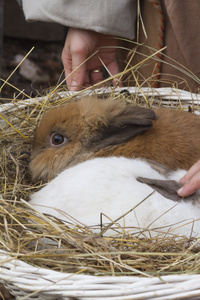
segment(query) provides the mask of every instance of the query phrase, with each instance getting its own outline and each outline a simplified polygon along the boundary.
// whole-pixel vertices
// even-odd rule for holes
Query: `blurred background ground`
[[[58,24],[39,22],[30,23],[26,22],[21,8],[18,4],[16,0],[0,0],[0,13],[2,17],[0,20],[1,47],[0,56],[0,78],[6,80],[27,53],[34,47],[34,48],[25,60],[10,78],[8,82],[32,97],[39,95],[51,86],[55,86],[60,82],[63,69],[61,61],[61,54],[62,48],[65,38],[68,29]],[[9,85],[7,83],[1,90],[0,102],[7,102],[14,97],[24,98],[21,95],[19,96],[17,91]],[[4,83],[1,80],[1,85]]]
[[[13,38],[8,38],[4,38],[2,65],[2,72],[1,77],[5,80],[7,79],[16,67],[33,46],[34,44],[35,48],[25,60],[22,64],[14,73],[11,77],[8,82],[24,92],[29,95],[33,97],[44,92],[45,89],[56,85],[59,79],[63,69],[60,56],[62,47],[60,43],[56,42],[42,42]],[[5,102],[14,97],[19,93],[11,86],[7,84],[2,88],[1,97]]]

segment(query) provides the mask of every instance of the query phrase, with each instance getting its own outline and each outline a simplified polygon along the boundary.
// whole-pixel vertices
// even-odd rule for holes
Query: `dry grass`
[[[137,235],[130,236],[125,234],[112,237],[99,237],[93,233],[89,228],[75,224],[65,223],[52,217],[44,216],[35,211],[24,201],[17,202],[1,200],[0,216],[1,224],[0,222],[1,237],[0,242],[1,248],[13,254],[13,256],[35,265],[50,268],[57,271],[76,272],[80,271],[86,273],[98,275],[121,275],[134,274],[146,276],[153,275],[159,276],[165,274],[194,273],[199,273],[200,265],[200,260],[199,245],[196,245],[197,241],[184,238],[168,237],[162,235],[158,238],[142,238]]]

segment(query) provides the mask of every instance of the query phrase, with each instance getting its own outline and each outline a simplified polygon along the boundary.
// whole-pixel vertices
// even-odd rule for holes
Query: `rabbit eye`
[[[64,144],[67,140],[67,138],[61,134],[55,133],[51,135],[51,137],[50,142],[51,146],[59,146]]]

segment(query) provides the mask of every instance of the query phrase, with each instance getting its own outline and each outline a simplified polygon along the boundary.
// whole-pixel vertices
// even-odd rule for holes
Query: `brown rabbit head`
[[[33,180],[40,179],[46,181],[53,178],[63,170],[93,157],[98,156],[98,151],[112,147],[126,142],[142,132],[151,128],[153,124],[152,120],[156,118],[153,110],[139,107],[132,105],[127,105],[119,100],[114,100],[110,99],[102,100],[89,96],[91,97],[85,97],[79,100],[72,100],[59,107],[49,109],[43,116],[40,124],[36,130],[33,145],[30,168],[32,173]]]

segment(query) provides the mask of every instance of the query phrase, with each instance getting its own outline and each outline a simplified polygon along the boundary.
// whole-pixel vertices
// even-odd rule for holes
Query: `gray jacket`
[[[27,21],[36,21],[55,22],[70,27],[87,29],[102,33],[121,37],[131,39],[135,38],[137,8],[136,7],[137,0],[99,0],[97,1],[85,0],[22,0],[24,13]]]

